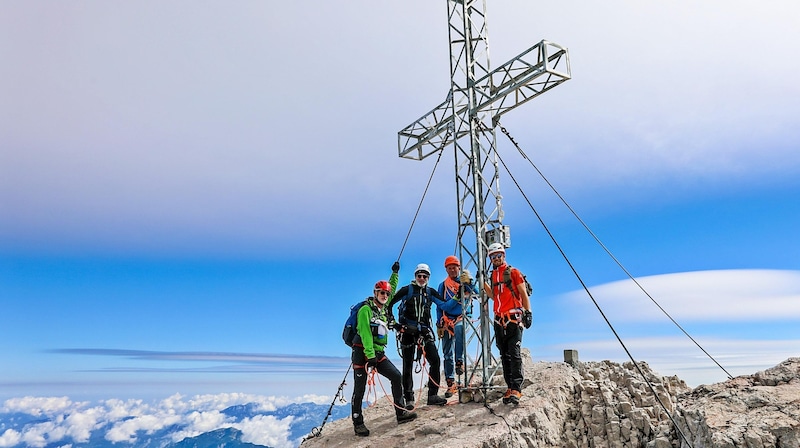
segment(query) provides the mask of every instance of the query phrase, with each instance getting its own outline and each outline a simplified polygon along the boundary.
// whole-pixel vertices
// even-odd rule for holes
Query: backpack
[[[354,340],[357,335],[357,331],[356,327],[357,321],[357,314],[361,307],[368,303],[366,299],[352,306],[351,307],[349,316],[346,321],[343,330],[342,337],[344,342],[347,346],[352,347]]]
[[[514,268],[510,265],[508,265],[504,271],[503,276],[503,282],[511,291],[514,297],[519,300],[518,296],[518,292],[513,287],[511,279],[511,270]],[[526,275],[518,270],[522,276],[524,281],[528,296],[530,297],[533,291],[532,285],[529,282]]]

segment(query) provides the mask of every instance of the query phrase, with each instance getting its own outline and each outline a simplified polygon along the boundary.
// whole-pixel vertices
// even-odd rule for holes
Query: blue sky
[[[416,162],[397,158],[396,133],[443,100],[450,81],[445,2],[231,2],[34,2],[13,0],[0,6],[0,226],[0,400],[26,396],[84,399],[145,398],[233,393],[273,395],[334,394],[349,362],[339,334],[349,306],[369,294],[397,257],[435,160]],[[800,8],[792,2],[662,2],[546,3],[517,0],[487,4],[492,66],[498,66],[544,38],[570,48],[573,79],[504,117],[503,125],[607,247],[675,319],[733,375],[753,373],[796,355],[800,342],[800,207],[800,85]],[[631,290],[624,273],[601,250],[500,133],[500,154],[635,357],[665,375],[678,374],[693,386],[727,378],[641,294]],[[560,361],[564,349],[579,349],[581,360],[628,359],[512,181],[501,179],[506,219],[513,236],[507,259],[526,273],[533,284],[535,324],[524,340],[536,360]],[[418,262],[431,264],[437,284],[445,274],[441,261],[453,251],[455,235],[454,173],[444,157],[401,259],[404,283]]]

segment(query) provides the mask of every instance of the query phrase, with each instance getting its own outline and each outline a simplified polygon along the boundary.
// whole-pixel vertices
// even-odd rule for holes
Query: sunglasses
[[[503,256],[505,254],[501,253],[496,253],[489,256],[489,258],[493,260],[493,259],[497,259]]]
[[[388,296],[389,294],[389,292],[384,290],[377,290],[377,294],[383,294]]]
[[[429,275],[425,274],[416,274],[417,279],[418,278],[422,278],[425,279],[429,278]]]

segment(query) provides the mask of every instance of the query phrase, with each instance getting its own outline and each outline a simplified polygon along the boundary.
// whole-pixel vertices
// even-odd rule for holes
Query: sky
[[[410,281],[416,263],[430,263],[436,285],[446,276],[441,262],[454,251],[456,234],[455,173],[447,154],[434,173],[435,157],[413,162],[397,156],[397,132],[443,101],[450,83],[446,1],[348,2],[31,1],[0,2],[0,237],[0,400],[7,410],[48,397],[71,400],[146,399],[229,393],[264,396],[334,396],[349,364],[349,349],[338,339],[350,306],[369,295],[376,280],[388,278],[393,261],[401,259],[401,284]],[[491,65],[495,68],[545,38],[569,49],[572,79],[504,116],[501,123],[582,221],[577,219],[503,135],[498,133],[498,151],[521,188],[500,171],[505,223],[512,229],[507,261],[525,272],[533,285],[534,325],[522,342],[536,361],[562,361],[564,349],[578,350],[581,361],[629,361],[626,351],[663,375],[678,375],[693,387],[763,370],[800,353],[800,175],[800,6],[788,1],[639,2],[616,0],[600,3],[511,1],[487,3]],[[432,184],[414,220],[431,172]]]

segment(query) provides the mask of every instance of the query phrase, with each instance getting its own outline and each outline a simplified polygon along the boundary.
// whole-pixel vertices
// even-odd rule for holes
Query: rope
[[[377,390],[375,387],[375,377],[377,372],[377,368],[373,367],[368,370],[367,389],[365,395],[365,397],[369,403],[371,403],[370,407],[374,406],[378,402]],[[369,399],[370,393],[371,393],[374,399],[372,400]]]
[[[672,317],[644,288],[613,254],[580,217],[533,162],[529,158],[505,128],[500,124],[500,129],[508,138],[516,148],[524,159],[526,159],[534,169],[583,227],[616,264],[634,283],[658,308],[663,313],[667,316],[674,325],[678,328],[710,359],[721,369],[725,372],[729,379],[733,379],[733,376],[711,355]]]
[[[397,259],[398,262],[401,258],[421,208],[439,163],[444,152],[442,150],[447,143],[451,133],[451,129],[449,129],[443,140],[442,144],[438,150],[439,154],[433,168],[414,216],[411,223]]]
[[[301,442],[301,444],[306,440],[316,437],[320,437],[322,430],[328,419],[331,416],[333,407],[340,395],[342,395],[342,402],[345,402],[343,394],[343,389],[346,383],[347,376],[349,373],[353,365],[350,363],[342,381],[340,384],[338,389],[320,426],[312,428],[310,432]]]
[[[394,408],[402,410],[407,410],[406,408],[402,406],[398,406],[390,396],[390,395],[386,390],[381,380],[380,375],[376,375],[372,372],[371,375],[377,377],[377,381],[381,388],[387,400],[391,403]],[[378,369],[372,368],[373,372],[377,370]]]
[[[422,362],[420,368],[420,370],[425,372],[428,376],[428,381],[433,384],[438,388],[442,388],[442,385],[433,380],[430,376],[430,371],[427,365],[426,350],[425,352],[424,344],[421,345],[422,353]],[[422,389],[422,381],[420,387],[420,394]]]
[[[689,447],[693,448],[687,437],[684,435],[673,416],[659,397],[654,387],[630,352],[596,300],[568,257],[528,198],[502,158],[494,151],[503,166],[529,206],[558,250],[581,285],[586,292],[627,355],[634,365],[654,396],[673,424],[676,430]]]

